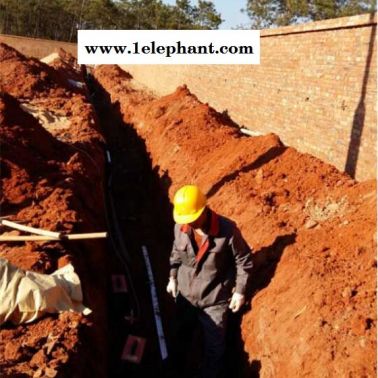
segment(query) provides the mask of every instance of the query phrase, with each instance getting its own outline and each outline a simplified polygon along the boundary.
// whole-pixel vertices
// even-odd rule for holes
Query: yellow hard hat
[[[173,215],[174,219],[177,224],[186,224],[196,221],[202,213],[206,206],[206,197],[201,191],[198,186],[194,185],[185,185],[179,189],[176,193],[174,197],[174,206]]]

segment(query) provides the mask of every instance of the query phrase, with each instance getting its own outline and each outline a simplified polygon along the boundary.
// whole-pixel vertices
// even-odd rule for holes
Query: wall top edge
[[[302,33],[326,30],[333,29],[341,29],[346,28],[367,26],[377,24],[377,14],[376,12],[372,14],[365,14],[359,15],[318,21],[295,25],[291,25],[282,27],[269,29],[265,29],[261,30],[261,37],[267,37],[272,36],[289,34],[296,33]]]
[[[267,29],[261,29],[261,37],[265,37],[289,34],[310,32],[333,29],[337,29],[375,25],[377,24],[377,12],[370,14],[368,13],[354,16],[344,17],[318,21],[295,25],[291,25],[277,28]],[[0,34],[0,37],[20,39],[29,39],[34,41],[49,42],[58,42],[76,46],[76,43],[36,38],[14,35]]]

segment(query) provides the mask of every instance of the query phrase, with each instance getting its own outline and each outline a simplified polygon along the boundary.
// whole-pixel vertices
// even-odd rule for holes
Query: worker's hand
[[[238,312],[245,302],[245,296],[241,294],[235,292],[232,296],[229,307],[232,311],[233,312]]]
[[[175,299],[177,297],[178,293],[178,288],[177,279],[173,277],[170,277],[169,280],[169,282],[166,289],[168,293],[172,295]]]

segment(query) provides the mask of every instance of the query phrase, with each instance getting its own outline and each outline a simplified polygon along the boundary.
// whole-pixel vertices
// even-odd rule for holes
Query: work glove
[[[172,295],[175,299],[177,297],[178,293],[178,288],[177,279],[173,277],[170,277],[169,280],[169,282],[166,289],[168,293]]]
[[[239,311],[242,306],[244,305],[245,301],[245,296],[236,292],[232,295],[229,307],[234,313]]]

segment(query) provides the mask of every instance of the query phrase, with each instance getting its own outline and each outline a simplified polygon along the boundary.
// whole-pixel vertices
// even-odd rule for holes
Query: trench
[[[161,321],[167,344],[169,340],[170,324],[173,312],[173,305],[165,292],[165,286],[169,271],[168,260],[172,239],[173,224],[167,215],[170,211],[169,202],[160,188],[157,177],[154,173],[143,142],[129,125],[124,124],[118,110],[111,105],[107,93],[92,79],[88,83],[106,142],[106,154],[107,162],[105,186],[108,230],[110,235],[107,247],[109,266],[108,295],[108,377],[150,377],[154,376],[165,377],[172,376],[169,359],[161,360],[161,344],[157,338],[156,325],[146,264],[142,251],[143,247],[147,249],[153,273],[159,304]]]
[[[183,377],[174,368],[174,362],[171,357],[175,310],[174,300],[165,292],[169,271],[169,259],[173,238],[173,230],[172,207],[168,198],[168,191],[171,181],[169,177],[159,177],[152,165],[143,139],[138,136],[132,126],[123,122],[118,103],[112,105],[109,95],[93,77],[89,75],[88,86],[92,94],[92,100],[99,118],[103,134],[106,140],[107,174],[105,186],[108,228],[110,235],[107,247],[107,253],[109,262],[108,297],[108,377]],[[225,377],[256,377],[255,370],[250,368],[247,355],[244,351],[240,333],[241,314],[232,314],[229,321],[227,337],[227,348],[225,358]],[[151,262],[160,309],[161,320],[169,357],[163,361],[160,344],[157,335],[156,325],[146,267],[142,252],[143,245],[147,248]],[[202,348],[201,330],[195,329],[185,377],[197,377],[200,369]],[[129,337],[143,338],[144,348],[140,353],[138,341],[126,352]],[[135,356],[135,360],[125,359],[127,353]],[[128,290],[121,290],[125,285]]]

